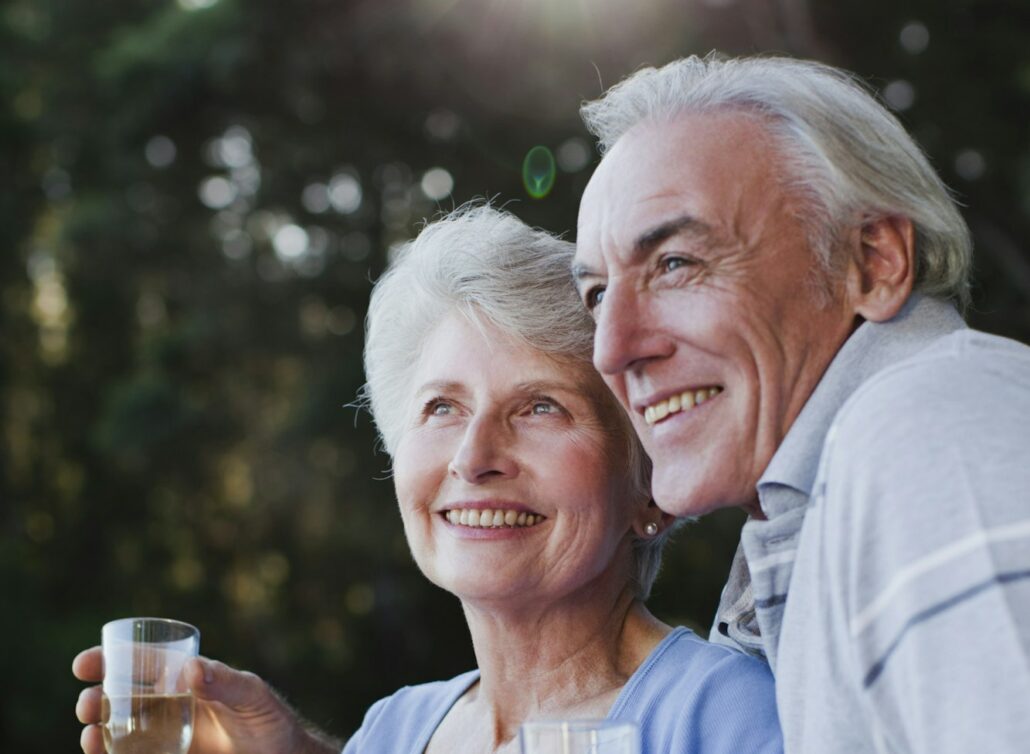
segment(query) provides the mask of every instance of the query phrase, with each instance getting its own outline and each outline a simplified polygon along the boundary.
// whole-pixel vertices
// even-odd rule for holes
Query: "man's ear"
[[[911,294],[915,277],[915,228],[908,218],[897,216],[887,216],[868,221],[858,228],[852,239],[852,253],[847,276],[847,290],[854,312],[869,321],[882,322],[891,319],[899,312]]]

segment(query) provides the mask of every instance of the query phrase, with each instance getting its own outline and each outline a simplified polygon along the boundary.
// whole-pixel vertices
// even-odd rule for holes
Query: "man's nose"
[[[597,311],[593,361],[596,369],[603,375],[613,376],[624,372],[649,359],[659,357],[666,352],[665,340],[651,321],[640,293],[625,285],[614,285],[610,284]]]
[[[519,467],[513,451],[513,439],[509,430],[500,419],[488,416],[478,416],[473,418],[467,426],[461,442],[456,450],[448,468],[449,475],[471,484],[481,484],[488,481],[514,477],[518,475]]]

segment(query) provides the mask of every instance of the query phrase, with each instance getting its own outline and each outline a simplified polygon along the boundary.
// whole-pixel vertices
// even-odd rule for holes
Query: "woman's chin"
[[[534,574],[530,565],[511,558],[488,559],[476,558],[459,558],[451,560],[446,566],[434,568],[434,572],[426,574],[434,584],[456,596],[464,603],[472,605],[513,607],[521,600],[533,601],[540,598],[541,588],[539,576]]]

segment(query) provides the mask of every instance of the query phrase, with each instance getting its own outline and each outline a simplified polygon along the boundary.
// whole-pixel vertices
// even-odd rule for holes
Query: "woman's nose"
[[[503,423],[488,417],[476,417],[467,425],[465,433],[448,467],[449,475],[471,484],[481,484],[488,481],[515,477],[518,473],[518,466],[513,449],[513,439],[509,430]]]

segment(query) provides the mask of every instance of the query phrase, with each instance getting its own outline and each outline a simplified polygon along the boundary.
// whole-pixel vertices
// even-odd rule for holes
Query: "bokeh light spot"
[[[913,21],[906,24],[902,29],[899,35],[899,40],[902,47],[905,51],[911,54],[918,54],[924,52],[929,43],[930,35],[926,26],[920,22]]]
[[[449,142],[456,136],[461,124],[459,117],[450,110],[440,108],[431,112],[427,117],[425,123],[425,130],[430,139],[440,142]]]
[[[174,143],[169,137],[162,135],[156,135],[147,142],[144,149],[144,153],[147,160],[150,165],[156,168],[164,168],[170,166],[175,160],[177,151]]]
[[[336,174],[331,180],[328,189],[329,202],[336,211],[345,214],[351,214],[358,210],[362,201],[362,191],[361,184],[355,176],[346,172]]]
[[[556,156],[558,165],[564,172],[575,173],[586,167],[590,159],[590,150],[587,144],[582,138],[572,137],[563,142],[557,149]]]
[[[250,255],[253,244],[251,237],[245,231],[238,229],[232,229],[226,233],[222,239],[222,250],[224,255],[228,258],[234,260],[241,260],[246,258]]]
[[[434,201],[440,201],[450,195],[454,186],[454,181],[452,176],[446,169],[439,167],[434,167],[424,173],[422,177],[420,186],[426,197]]]
[[[326,212],[330,209],[331,205],[327,186],[322,183],[313,183],[306,186],[303,190],[301,197],[302,206],[309,212],[313,214],[321,214]]]
[[[309,242],[309,237],[307,232],[299,226],[294,224],[286,224],[275,233],[272,240],[275,251],[278,257],[285,261],[297,259],[308,250]]]
[[[167,319],[167,310],[164,299],[154,291],[145,291],[137,298],[136,312],[139,323],[146,328],[154,327],[163,324]]]
[[[327,323],[327,328],[330,333],[337,336],[343,336],[348,334],[353,331],[357,322],[357,317],[353,310],[346,306],[341,305],[333,308],[330,312]]]
[[[530,149],[523,161],[522,172],[524,186],[528,194],[535,199],[541,199],[547,196],[553,187],[556,176],[556,165],[554,156],[548,148],[543,146],[537,146]]]
[[[190,11],[195,11],[209,8],[217,4],[218,0],[178,0],[178,4],[183,10]]]
[[[233,168],[240,168],[251,164],[254,160],[252,148],[252,139],[248,130],[241,126],[235,125],[228,128],[222,137],[216,142],[221,164]]]
[[[887,84],[883,91],[883,95],[884,99],[889,106],[896,111],[904,111],[909,109],[914,103],[916,94],[913,85],[907,81],[903,80],[896,80]]]
[[[223,209],[231,204],[237,196],[237,188],[225,178],[221,176],[211,176],[203,181],[200,186],[198,192],[199,197],[206,206],[212,209]]]
[[[976,180],[983,176],[986,168],[986,162],[982,154],[978,151],[974,149],[966,149],[959,152],[956,156],[954,164],[956,173],[965,180]]]

